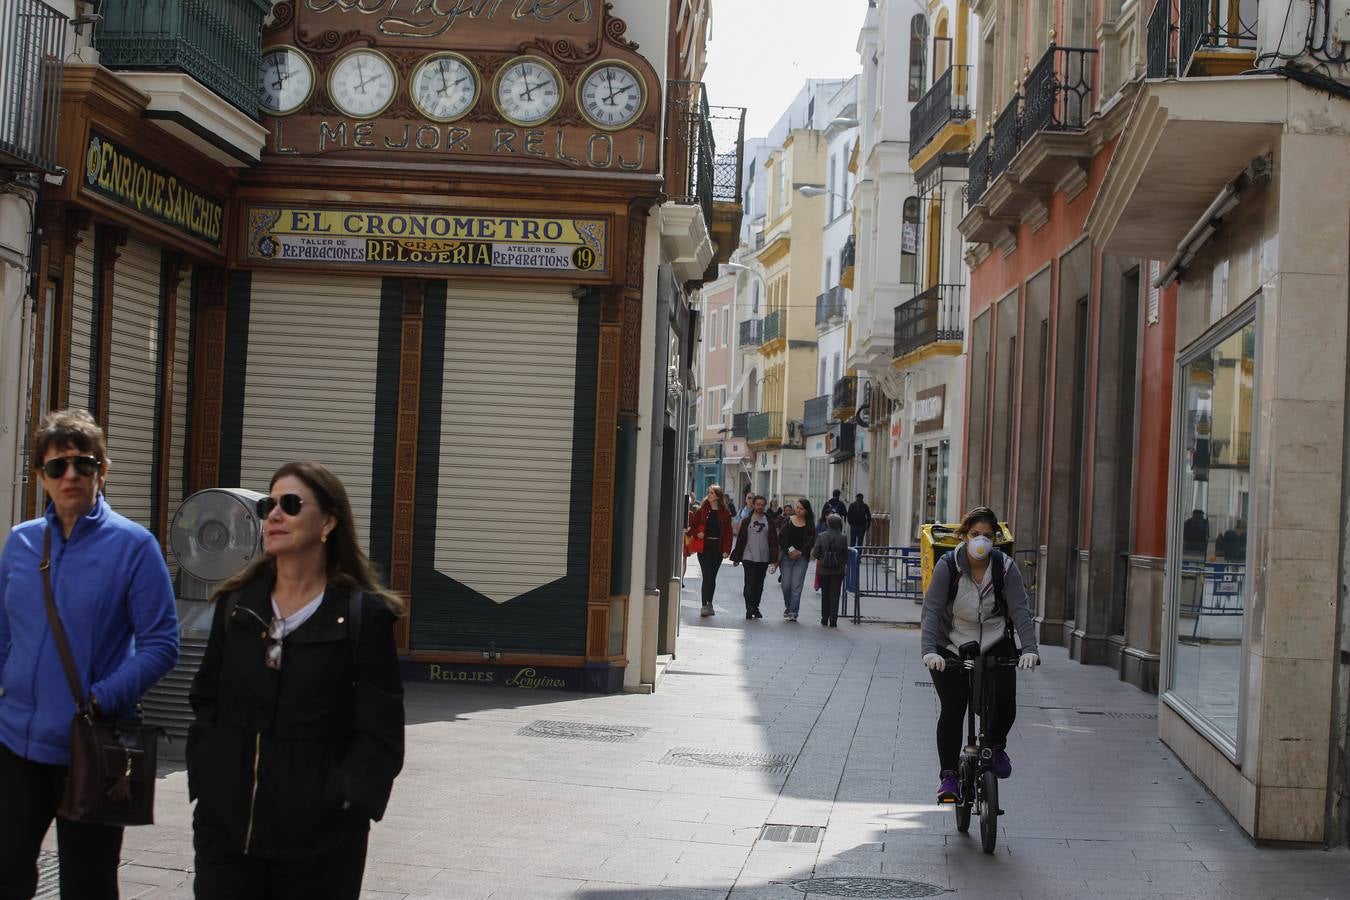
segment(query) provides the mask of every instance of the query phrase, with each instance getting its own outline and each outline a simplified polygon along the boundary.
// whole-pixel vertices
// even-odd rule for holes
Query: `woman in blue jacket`
[[[45,534],[51,532],[50,573],[54,598],[87,694],[98,712],[109,717],[131,718],[142,695],[175,665],[178,655],[178,626],[173,588],[158,542],[146,529],[113,511],[101,494],[109,466],[104,434],[87,411],[75,409],[49,413],[32,440],[33,454],[48,502],[43,516],[14,527],[0,554],[0,900],[33,897],[37,886],[37,862],[43,838],[55,817],[62,896],[97,899],[118,897],[117,876],[123,829],[57,818],[69,761],[69,733],[76,706],[48,625],[40,570]]]

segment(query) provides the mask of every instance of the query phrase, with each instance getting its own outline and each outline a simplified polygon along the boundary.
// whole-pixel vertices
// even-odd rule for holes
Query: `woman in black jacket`
[[[258,500],[266,553],[219,590],[208,648],[189,695],[196,715],[187,746],[189,794],[197,803],[194,814],[195,892],[197,898],[356,898],[360,895],[370,822],[382,817],[404,756],[403,694],[393,626],[404,601],[379,583],[358,545],[348,495],[339,479],[319,463],[301,462],[284,465],[272,478],[269,496]]]

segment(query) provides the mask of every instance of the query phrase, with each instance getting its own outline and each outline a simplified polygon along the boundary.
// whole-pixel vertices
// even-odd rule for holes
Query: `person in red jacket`
[[[703,542],[703,549],[697,553],[702,574],[702,603],[701,616],[707,617],[715,614],[713,603],[717,575],[723,559],[730,555],[734,538],[730,514],[724,493],[720,485],[711,484],[704,502],[691,514],[687,534]]]

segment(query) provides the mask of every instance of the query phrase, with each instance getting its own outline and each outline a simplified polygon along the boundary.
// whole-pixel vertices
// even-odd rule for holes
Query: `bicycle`
[[[958,769],[960,799],[954,804],[958,831],[968,833],[972,816],[978,811],[983,851],[989,854],[996,852],[998,817],[1003,815],[998,796],[998,778],[991,768],[994,749],[986,743],[985,724],[996,705],[993,680],[983,677],[987,671],[997,668],[1017,668],[1018,659],[980,655],[979,642],[970,642],[959,647],[960,660],[970,682],[967,740],[962,752]],[[980,722],[978,733],[975,722],[978,705]]]

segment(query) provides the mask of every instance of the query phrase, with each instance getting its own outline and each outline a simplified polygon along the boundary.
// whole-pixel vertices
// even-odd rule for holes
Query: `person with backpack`
[[[960,646],[977,641],[981,654],[1017,660],[1017,669],[1031,669],[1040,663],[1036,633],[1021,573],[1014,560],[993,546],[999,528],[997,516],[988,507],[977,507],[966,514],[955,534],[964,542],[937,561],[924,600],[921,619],[923,662],[930,672],[941,705],[936,734],[940,768],[939,803],[955,803],[961,799],[957,772],[970,686],[958,655]],[[994,753],[991,768],[999,778],[1009,778],[1012,768],[1005,744],[1016,715],[1016,671],[1011,668],[993,668],[985,676],[994,678],[997,716],[984,725]]]
[[[379,581],[359,544],[348,495],[338,476],[316,462],[292,462],[279,468],[257,510],[264,532],[263,554],[218,590],[207,649],[188,696],[195,714],[186,749],[189,799],[194,800],[195,896],[200,900],[259,898],[356,900],[361,892],[371,822],[382,819],[404,757],[403,689],[394,631],[405,601]]]
[[[824,503],[822,510],[822,517],[823,521],[827,522],[830,515],[837,515],[842,518],[847,516],[847,507],[841,498],[841,489],[834,489],[831,498]]]
[[[822,589],[821,626],[837,627],[840,597],[848,559],[849,547],[843,532],[843,522],[840,516],[832,513],[826,519],[827,527],[814,544],[811,556],[817,560],[817,574]]]
[[[850,545],[856,547],[863,546],[872,520],[872,515],[869,506],[865,503],[863,493],[858,493],[854,502],[849,505],[846,516],[850,529]]]

